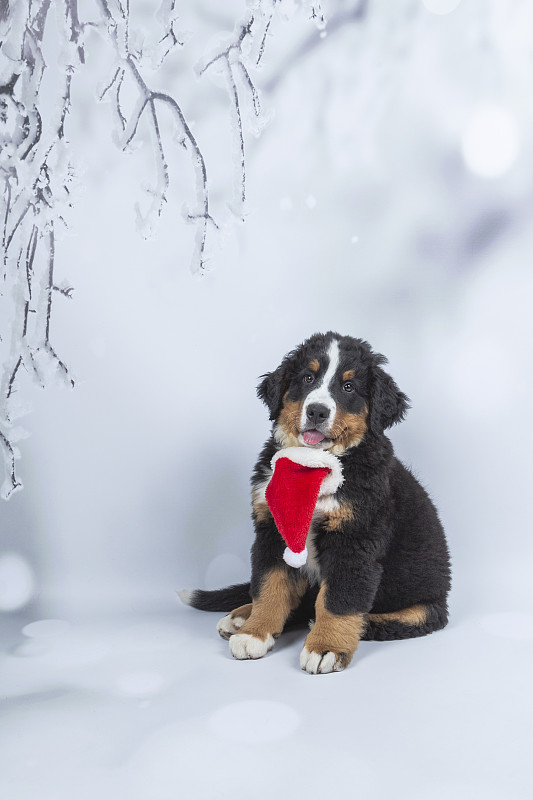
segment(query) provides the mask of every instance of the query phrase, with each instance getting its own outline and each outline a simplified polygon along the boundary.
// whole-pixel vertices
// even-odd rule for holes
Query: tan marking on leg
[[[318,372],[320,365],[317,359],[314,359],[310,361],[308,365],[310,369],[314,372]]]
[[[347,503],[344,503],[327,513],[324,522],[326,529],[330,531],[336,531],[340,529],[345,525],[351,523],[355,518],[355,514],[352,506]]]
[[[298,438],[299,432],[298,425],[301,415],[302,405],[302,401],[285,401],[285,399],[274,431],[276,439],[282,447],[301,446]]]
[[[344,372],[342,377],[343,381],[348,381],[354,378],[355,376],[355,370],[351,369]]]
[[[330,432],[335,441],[330,450],[334,455],[339,455],[352,446],[357,446],[362,440],[368,428],[367,422],[368,414],[368,410],[366,406],[359,414],[354,414],[346,412],[341,409],[337,410]]]
[[[241,617],[246,620],[250,617],[252,610],[252,603],[248,603],[232,611],[230,616],[233,618],[237,617]]]
[[[360,638],[365,628],[365,614],[361,613],[342,615],[334,614],[328,611],[325,606],[326,585],[323,581],[315,603],[316,615],[315,624],[305,640],[305,647],[308,652],[314,652],[320,654],[331,652],[335,654],[337,661],[337,670],[348,666],[359,643]]]
[[[274,569],[264,577],[259,596],[253,600],[251,613],[248,619],[240,629],[238,633],[251,635],[264,641],[270,636],[277,638],[280,634],[292,610],[296,608],[307,587],[307,582],[303,577],[290,575],[287,569],[280,567]]]
[[[390,612],[378,614],[371,613],[368,618],[375,623],[385,623],[391,621],[396,621],[404,624],[413,625],[423,625],[427,620],[428,611],[426,606],[420,604],[399,610],[395,612]]]

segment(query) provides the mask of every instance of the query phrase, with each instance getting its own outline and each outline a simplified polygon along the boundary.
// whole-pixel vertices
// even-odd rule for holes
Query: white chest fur
[[[317,530],[317,523],[321,521],[331,512],[339,508],[339,503],[334,496],[327,496],[318,499],[309,532],[307,537],[306,544],[308,552],[308,556],[306,564],[301,568],[301,572],[305,575],[310,584],[320,583],[321,577],[321,571],[315,544],[315,538]]]
[[[312,524],[306,541],[306,545],[308,552],[308,556],[306,564],[300,568],[299,572],[303,574],[310,584],[319,584],[320,580],[321,572],[315,545],[315,532],[313,522]]]

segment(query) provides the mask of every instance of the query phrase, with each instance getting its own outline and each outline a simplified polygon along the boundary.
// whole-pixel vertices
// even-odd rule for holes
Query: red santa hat
[[[273,474],[266,488],[265,497],[279,532],[287,544],[283,557],[287,564],[296,568],[303,566],[307,560],[308,551],[305,545],[318,497],[334,494],[343,482],[342,468],[339,459],[327,451],[321,450],[313,450],[303,447],[288,447],[277,452],[271,462]]]

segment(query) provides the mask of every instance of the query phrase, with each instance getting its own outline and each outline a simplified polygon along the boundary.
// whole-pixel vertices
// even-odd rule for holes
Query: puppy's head
[[[331,332],[325,334],[315,334],[286,356],[276,370],[265,375],[257,390],[259,398],[269,407],[270,419],[275,421],[274,436],[281,447],[298,446],[329,450],[337,456],[350,448],[358,445],[369,431],[376,436],[381,435],[385,429],[402,420],[408,408],[408,399],[398,388],[393,380],[381,367],[387,360],[381,355],[373,352],[367,342]]]

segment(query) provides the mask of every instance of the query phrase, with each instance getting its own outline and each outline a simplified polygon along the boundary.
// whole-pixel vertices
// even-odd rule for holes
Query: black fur
[[[386,429],[403,420],[409,407],[407,395],[400,392],[394,380],[377,365],[378,360],[384,357],[378,357],[371,371],[370,412],[370,426],[374,435],[379,435]]]
[[[447,596],[450,586],[450,562],[444,533],[435,508],[427,493],[412,474],[394,455],[392,445],[383,431],[403,419],[408,408],[408,399],[382,367],[387,359],[372,351],[367,342],[329,332],[313,336],[285,357],[278,368],[264,376],[257,393],[268,407],[272,421],[278,419],[285,398],[299,400],[308,389],[302,380],[311,359],[318,359],[322,370],[327,368],[327,352],[333,338],[338,341],[340,353],[339,374],[348,369],[355,370],[354,391],[336,398],[352,414],[368,408],[368,428],[360,443],[339,455],[345,480],[335,498],[355,509],[354,519],[333,533],[327,529],[326,520],[313,522],[314,542],[321,579],[327,583],[326,609],[335,614],[385,614],[418,605],[426,606],[427,614],[424,624],[413,625],[395,621],[375,622],[369,617],[363,638],[382,640],[424,635],[445,626],[447,621]],[[213,592],[197,592],[190,604],[198,608],[227,611],[258,596],[263,576],[275,566],[284,565],[282,558],[285,545],[271,515],[254,516],[256,537],[251,554],[252,568],[251,584]],[[280,445],[275,438],[276,424],[259,457],[252,478],[252,487],[262,484],[271,476],[270,461]],[[290,622],[311,614],[318,587],[309,575],[309,588],[299,612],[292,615]]]
[[[257,395],[268,407],[270,414],[270,420],[274,420],[278,417],[281,407],[283,396],[286,390],[291,377],[292,371],[296,362],[296,350],[286,356],[279,367],[273,373],[268,373],[262,376],[264,379],[257,388]]]

